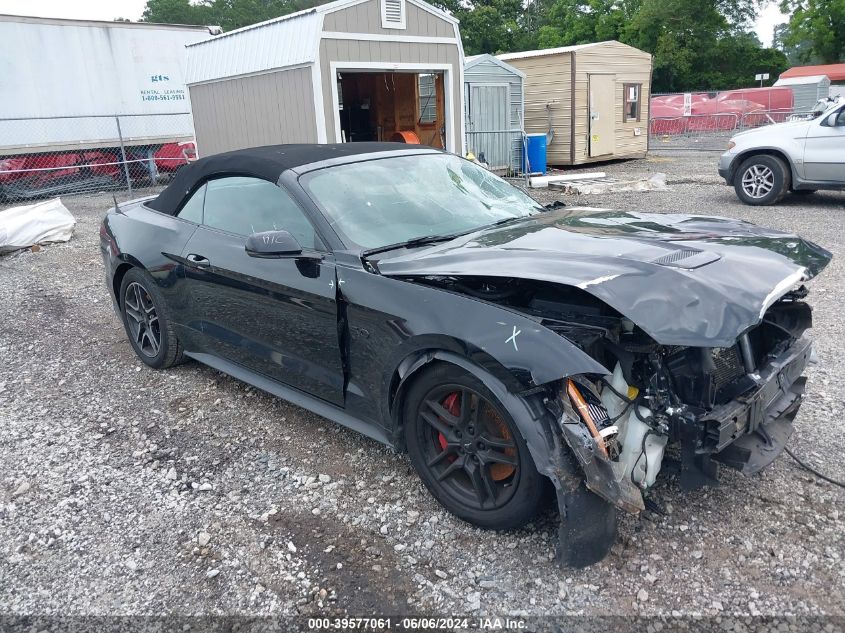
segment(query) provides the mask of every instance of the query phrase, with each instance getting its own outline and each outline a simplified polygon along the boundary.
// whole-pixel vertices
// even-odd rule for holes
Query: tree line
[[[764,47],[751,29],[756,13],[769,2],[765,0],[428,0],[458,18],[466,54],[497,53],[572,45],[614,39],[653,54],[653,92],[727,89],[752,86],[756,73],[769,73],[771,84],[784,69],[800,63],[832,63],[845,60],[845,0],[781,0],[780,9],[790,16],[787,23],[776,28],[772,47]],[[148,0],[142,18],[149,22],[220,25],[224,32],[324,3],[318,0]]]

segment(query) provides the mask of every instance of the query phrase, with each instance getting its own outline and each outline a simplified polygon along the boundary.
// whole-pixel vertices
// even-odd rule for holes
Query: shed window
[[[624,84],[624,121],[640,121],[640,98],[641,84]]]
[[[406,0],[380,0],[381,8],[381,14],[382,28],[391,29],[406,29]]]
[[[437,118],[436,108],[437,102],[435,84],[435,76],[432,74],[419,74],[418,79],[420,108],[419,121],[422,124],[427,124],[435,123]]]

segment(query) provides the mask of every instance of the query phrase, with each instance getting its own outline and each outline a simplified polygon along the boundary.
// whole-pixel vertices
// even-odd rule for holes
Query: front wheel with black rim
[[[489,390],[475,377],[452,365],[440,364],[427,370],[414,380],[405,399],[404,418],[406,444],[413,465],[429,491],[448,510],[460,518],[482,528],[495,529],[512,529],[524,525],[536,515],[543,503],[546,481],[537,471],[526,445],[509,413]]]
[[[788,191],[791,179],[791,174],[787,165],[778,157],[766,154],[761,154],[746,159],[740,166],[736,174],[734,184],[735,191],[739,199],[746,204],[755,206],[770,205],[780,201]]]
[[[158,369],[170,367],[183,361],[183,351],[167,312],[167,308],[163,296],[150,275],[141,269],[133,268],[125,274],[122,281],[119,298],[124,325],[129,341],[138,357],[148,366]]]

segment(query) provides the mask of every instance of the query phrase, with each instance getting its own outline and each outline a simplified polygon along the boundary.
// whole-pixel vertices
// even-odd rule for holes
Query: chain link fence
[[[109,115],[0,119],[0,203],[13,203],[51,197],[101,191],[125,192],[131,198],[134,188],[166,183],[178,169],[196,158],[192,119],[189,112],[169,114],[139,115]]]
[[[731,136],[742,131],[786,121],[806,118],[813,115],[811,111],[794,109],[791,88],[760,88],[709,93],[665,94],[653,94],[650,103],[649,138],[649,151],[678,150],[724,151]]]

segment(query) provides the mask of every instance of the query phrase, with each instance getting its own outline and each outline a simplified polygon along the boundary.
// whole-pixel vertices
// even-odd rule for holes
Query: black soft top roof
[[[395,143],[359,142],[336,144],[293,144],[269,146],[231,151],[203,158],[180,169],[170,184],[155,198],[147,203],[148,207],[174,216],[185,196],[207,179],[223,175],[236,175],[256,177],[276,183],[283,171],[312,163],[365,154],[413,149],[418,146]]]

